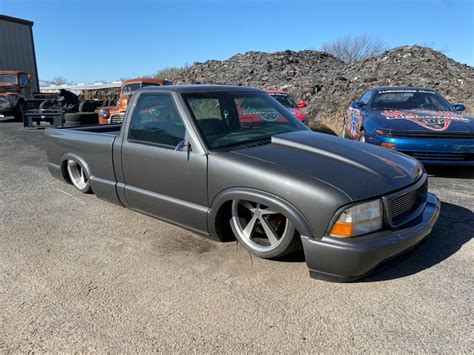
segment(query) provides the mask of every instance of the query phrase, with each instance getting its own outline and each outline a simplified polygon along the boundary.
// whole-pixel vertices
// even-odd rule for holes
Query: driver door
[[[207,154],[193,153],[191,139],[171,93],[142,93],[137,100],[128,125],[128,133],[123,139],[121,154],[125,196],[130,208],[189,227],[201,232],[207,232]]]

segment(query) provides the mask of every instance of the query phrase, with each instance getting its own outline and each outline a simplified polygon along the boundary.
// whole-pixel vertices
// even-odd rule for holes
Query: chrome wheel
[[[233,200],[232,205],[232,212],[231,225],[236,237],[245,247],[258,256],[271,258],[284,255],[293,250],[289,250],[295,235],[295,229],[289,219],[279,212],[267,206],[257,203],[244,200]]]
[[[83,192],[89,192],[90,188],[89,183],[89,179],[87,173],[82,166],[75,161],[71,160],[67,160],[67,169],[70,180],[74,186],[78,189]]]
[[[365,134],[363,130],[361,132],[360,130],[359,137],[359,141],[364,143],[365,141]]]

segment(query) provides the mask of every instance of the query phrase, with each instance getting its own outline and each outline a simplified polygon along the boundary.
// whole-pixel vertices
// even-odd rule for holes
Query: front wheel
[[[288,218],[281,213],[267,206],[255,202],[244,200],[233,200],[232,205],[232,211],[231,226],[235,236],[240,243],[249,251],[259,257],[266,258],[277,258],[291,253],[298,249],[301,243],[294,226]]]
[[[360,130],[359,136],[358,140],[361,142],[365,143],[366,141],[365,137],[365,133],[364,130]]]
[[[90,182],[88,174],[86,170],[80,164],[73,160],[67,160],[67,170],[69,179],[76,188],[83,193],[91,193],[92,191],[90,186]]]

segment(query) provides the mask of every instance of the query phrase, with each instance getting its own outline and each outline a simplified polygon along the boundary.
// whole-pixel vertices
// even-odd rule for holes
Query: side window
[[[25,86],[29,86],[30,85],[30,81],[27,75],[23,74],[21,74],[19,78],[20,86],[25,87]]]
[[[184,139],[185,133],[185,128],[171,95],[164,93],[159,93],[155,94],[142,94],[139,99],[135,107],[131,120],[128,137],[129,140],[142,142],[156,145],[167,148],[173,149]]]
[[[369,91],[367,92],[362,96],[361,101],[362,102],[366,105],[368,104],[372,96],[372,91]]]

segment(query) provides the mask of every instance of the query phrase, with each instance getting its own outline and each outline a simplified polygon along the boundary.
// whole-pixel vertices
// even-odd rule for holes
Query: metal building
[[[15,70],[27,72],[32,75],[32,88],[34,92],[39,92],[39,83],[34,44],[32,27],[33,22],[0,14],[0,70]]]

